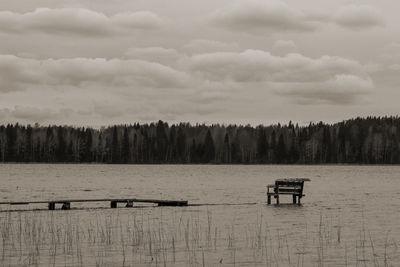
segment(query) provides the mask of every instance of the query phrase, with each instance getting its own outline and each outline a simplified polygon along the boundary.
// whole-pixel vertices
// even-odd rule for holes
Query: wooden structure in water
[[[276,204],[280,203],[279,199],[280,195],[292,195],[293,204],[301,205],[301,198],[306,195],[303,194],[304,184],[305,181],[311,181],[307,178],[286,178],[284,179],[277,179],[274,184],[267,185],[267,205],[271,204],[271,197],[273,196],[276,200]]]
[[[118,203],[124,203],[127,205],[124,207],[133,207],[133,203],[150,203],[157,204],[157,206],[188,206],[188,201],[179,200],[181,201],[173,200],[162,200],[148,199],[126,198],[122,198],[120,199],[84,199],[62,200],[35,201],[10,202],[0,202],[0,205],[18,205],[41,204],[48,204],[48,210],[55,210],[56,204],[62,204],[61,209],[65,210],[69,210],[71,207],[71,203],[84,202],[110,202],[110,208],[117,208]]]

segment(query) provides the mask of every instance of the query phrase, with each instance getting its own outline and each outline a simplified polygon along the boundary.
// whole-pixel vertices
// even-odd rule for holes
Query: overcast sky
[[[285,0],[204,0],[200,1],[178,0],[95,0],[47,0],[27,1],[1,0],[0,8],[0,122],[80,125],[91,126],[164,120],[170,122],[264,124],[293,121],[302,124],[312,121],[334,122],[358,116],[399,115],[400,53],[400,21],[398,0]]]

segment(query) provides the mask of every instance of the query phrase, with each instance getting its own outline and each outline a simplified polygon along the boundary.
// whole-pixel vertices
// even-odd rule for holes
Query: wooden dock
[[[48,204],[48,210],[55,210],[56,204],[62,204],[61,209],[65,210],[69,210],[71,207],[71,203],[86,202],[110,202],[110,208],[117,208],[118,203],[126,203],[125,207],[133,207],[134,203],[151,203],[156,204],[159,206],[188,206],[188,200],[164,200],[148,199],[126,198],[120,198],[118,199],[82,199],[60,200],[55,200],[35,201],[1,202],[0,201],[0,205],[18,205],[41,204]]]

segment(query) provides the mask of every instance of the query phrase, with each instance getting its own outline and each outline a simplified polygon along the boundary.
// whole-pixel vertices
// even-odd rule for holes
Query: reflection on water
[[[59,211],[35,210],[16,212],[0,212],[1,236],[1,250],[0,265],[13,266],[27,265],[86,266],[123,266],[191,265],[306,266],[396,266],[400,260],[398,248],[400,244],[400,187],[399,166],[304,166],[142,165],[21,165],[7,164],[0,165],[1,201],[14,201],[56,199],[138,197],[136,198],[184,199],[195,205],[187,207],[157,207],[108,209],[109,203],[73,203],[71,211]],[[278,178],[286,177],[309,177],[312,181],[305,184],[305,195],[302,206],[291,205],[291,196],[281,197],[281,205],[266,206],[266,185]],[[12,209],[46,209],[46,204],[26,206],[0,206],[1,211]]]

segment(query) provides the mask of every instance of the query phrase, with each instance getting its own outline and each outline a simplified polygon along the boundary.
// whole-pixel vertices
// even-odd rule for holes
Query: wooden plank
[[[0,202],[0,205],[21,205],[36,204],[55,203],[60,204],[76,202],[121,202],[125,203],[130,202],[149,203],[162,204],[160,205],[182,206],[187,206],[189,201],[185,200],[165,200],[149,199],[127,198],[119,198],[117,199],[85,199],[55,200],[33,201],[26,201],[20,202],[22,201],[15,202],[11,201],[7,202]]]
[[[292,190],[294,189],[282,189],[280,188],[276,191],[279,193],[295,193],[293,194],[297,193],[301,193],[301,190],[296,189]]]
[[[301,182],[312,181],[308,178],[280,178],[282,179],[278,179],[275,181],[280,182]]]
[[[278,193],[281,195],[292,195],[301,196],[305,196],[305,194],[293,193]]]
[[[275,186],[282,186],[297,187],[303,187],[303,183],[301,182],[302,183],[292,182],[276,182]]]
[[[0,203],[0,204],[4,204],[17,205],[26,205],[30,203],[31,202],[12,202],[8,203]],[[48,202],[43,202],[46,203]]]

